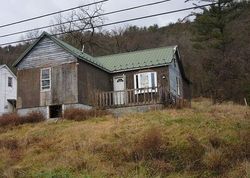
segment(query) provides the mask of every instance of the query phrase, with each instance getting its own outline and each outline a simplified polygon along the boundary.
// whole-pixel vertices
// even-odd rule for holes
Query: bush
[[[32,112],[27,115],[19,118],[21,118],[20,120],[20,124],[31,123],[36,123],[41,122],[46,120],[44,116],[41,112]]]
[[[45,121],[45,118],[42,113],[38,112],[32,112],[24,116],[20,116],[15,113],[8,114],[4,114],[4,115],[0,117],[0,126],[15,126],[24,124],[29,123],[36,123],[40,122]]]
[[[68,120],[81,121],[86,120],[90,118],[99,117],[105,116],[111,114],[107,111],[105,110],[99,110],[93,109],[89,110],[73,108],[69,108],[71,109],[66,109],[64,112],[63,118]]]
[[[135,161],[138,161],[143,159],[147,160],[160,159],[166,154],[166,150],[168,145],[168,142],[165,142],[161,133],[159,129],[155,128],[150,128],[152,129],[147,130],[142,137],[138,138],[139,140],[135,142],[137,143],[133,151],[132,150],[132,155]]]
[[[9,114],[5,114],[0,117],[0,126],[14,125],[18,125],[18,122],[20,118],[17,114],[13,113]]]

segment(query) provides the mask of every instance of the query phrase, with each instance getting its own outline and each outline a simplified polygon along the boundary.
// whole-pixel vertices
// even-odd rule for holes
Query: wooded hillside
[[[179,22],[162,27],[155,25],[148,27],[129,26],[111,31],[103,31],[96,33],[87,32],[83,33],[74,33],[62,36],[60,38],[81,50],[84,43],[85,48],[85,52],[94,56],[98,56],[145,49],[173,45],[178,45],[180,49],[181,55],[187,75],[192,82],[192,91],[194,97],[200,96],[213,97],[215,102],[220,102],[226,100],[231,100],[242,103],[245,96],[250,103],[250,4],[244,3],[224,12],[223,9],[223,19],[219,13],[217,7],[204,11],[204,13],[196,16],[194,22],[184,21],[186,22]],[[28,44],[15,46],[11,46],[0,48],[0,64],[7,64],[10,66],[28,46]],[[218,19],[215,18],[218,14]]]

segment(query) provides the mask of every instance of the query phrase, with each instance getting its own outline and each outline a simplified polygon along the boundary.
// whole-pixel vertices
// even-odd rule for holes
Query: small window
[[[179,97],[181,93],[180,92],[180,80],[177,76],[176,78],[176,82],[177,86],[176,84],[177,88],[177,95],[179,95]]]
[[[13,87],[13,78],[12,77],[8,77],[8,87]]]
[[[47,68],[45,69],[41,69],[41,91],[47,91],[51,89],[51,68]]]
[[[157,83],[157,73],[155,72],[144,72],[146,73],[142,73],[136,74],[134,76],[134,88],[137,89],[138,89],[136,93],[143,93],[147,91],[152,92],[156,92],[157,90],[156,91]],[[140,89],[142,90],[139,90]]]

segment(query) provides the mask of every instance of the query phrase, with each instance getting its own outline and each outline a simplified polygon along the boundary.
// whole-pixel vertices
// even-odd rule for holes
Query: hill
[[[143,177],[170,177],[175,178],[180,177],[245,177],[249,176],[250,162],[250,110],[246,107],[229,103],[218,105],[212,105],[210,101],[202,99],[197,99],[193,104],[192,108],[180,110],[172,109],[167,109],[160,111],[152,111],[147,113],[129,114],[118,119],[108,116],[101,118],[95,118],[80,122],[76,122],[63,120],[58,122],[48,122],[36,124],[28,124],[15,127],[10,127],[0,128],[0,177],[49,177]]]
[[[218,102],[225,101],[231,101],[243,103],[243,98],[250,100],[250,90],[249,86],[250,80],[250,67],[249,56],[250,40],[249,36],[250,4],[245,2],[228,15],[233,17],[231,21],[225,24],[224,31],[228,38],[224,56],[227,59],[223,60],[218,51],[210,48],[206,49],[199,49],[195,41],[197,31],[196,26],[197,18],[193,22],[185,21],[181,21],[161,27],[154,25],[147,27],[127,26],[123,28],[106,31],[104,29],[99,32],[91,33],[72,33],[60,36],[62,40],[81,50],[83,45],[85,46],[85,52],[94,56],[99,56],[123,52],[133,51],[171,45],[178,45],[179,47],[185,70],[188,77],[192,82],[192,93],[194,97],[209,97],[213,96]],[[5,64],[12,66],[13,63],[30,44],[21,44],[16,46],[8,46],[0,49],[0,64]],[[217,28],[211,31],[218,31]],[[224,20],[219,20],[219,22],[224,22]],[[206,21],[209,26],[209,20]],[[211,36],[219,36],[215,34]]]

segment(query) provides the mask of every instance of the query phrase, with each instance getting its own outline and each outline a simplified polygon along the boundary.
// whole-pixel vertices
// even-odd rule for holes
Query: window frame
[[[13,77],[10,77],[8,76],[7,80],[8,84],[7,82],[8,87],[13,88]],[[9,84],[9,82],[10,82],[10,83]],[[9,85],[10,84],[12,85]]]
[[[51,89],[51,68],[50,67],[48,68],[42,68],[40,71],[40,91],[43,92],[50,91]],[[43,71],[46,71],[44,70],[49,70],[49,78],[44,79],[42,78],[43,76],[42,77]],[[43,81],[45,81],[49,80],[49,86],[48,84],[49,88],[45,88],[44,90],[43,86],[44,88],[43,84]]]
[[[176,83],[177,91],[176,92],[179,97],[181,94],[181,90],[180,85],[181,87],[180,82],[180,78],[178,77],[176,77]]]
[[[143,72],[134,74],[134,84],[135,94],[138,94],[150,92],[157,92],[157,85],[158,87],[157,78],[157,72],[153,71],[149,71],[151,72]],[[142,75],[147,75],[148,77],[148,81],[149,87],[147,88],[142,88],[141,85],[142,84],[141,81]],[[154,77],[153,81],[152,79],[152,73]],[[154,86],[152,86],[153,84],[154,82]]]

